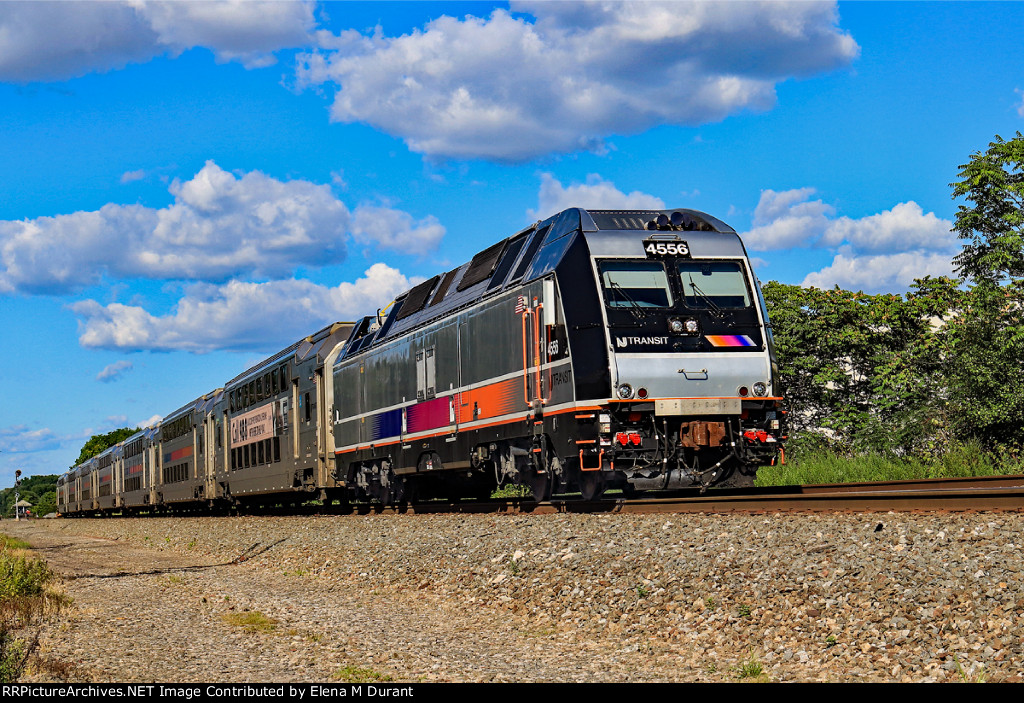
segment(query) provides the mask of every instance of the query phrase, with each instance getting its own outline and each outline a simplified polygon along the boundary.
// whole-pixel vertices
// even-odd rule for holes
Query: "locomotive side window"
[[[666,272],[661,262],[638,261],[600,261],[599,268],[607,307],[619,308],[640,307],[672,307],[673,301]]]
[[[743,269],[738,262],[722,261],[712,262],[685,261],[678,264],[686,306],[693,308],[746,308],[752,305]]]

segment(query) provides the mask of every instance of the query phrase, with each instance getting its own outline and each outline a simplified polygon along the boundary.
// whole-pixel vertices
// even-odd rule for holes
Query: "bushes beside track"
[[[34,628],[44,617],[59,610],[64,603],[64,598],[46,589],[54,576],[45,562],[27,553],[28,544],[0,534],[0,683],[10,683],[18,681],[37,645],[38,632]]]
[[[1024,460],[1011,454],[996,455],[982,450],[980,443],[973,441],[952,448],[944,454],[931,458],[912,456],[896,456],[874,453],[852,456],[844,456],[828,450],[809,451],[798,446],[787,455],[787,464],[759,468],[756,481],[756,486],[765,486],[886,481],[1024,474]]]

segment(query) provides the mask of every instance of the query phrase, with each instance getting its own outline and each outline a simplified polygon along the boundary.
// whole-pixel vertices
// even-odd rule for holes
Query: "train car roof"
[[[91,472],[96,464],[98,464],[96,456],[94,456],[84,461],[75,467],[73,474],[76,476],[83,476]]]
[[[130,444],[132,442],[145,436],[147,431],[150,428],[142,428],[120,442],[119,444],[124,445]]]
[[[581,233],[593,256],[644,256],[642,240],[651,235],[684,236],[698,256],[745,256],[743,245],[734,229],[711,215],[691,209],[657,210],[589,210],[570,208],[537,223],[477,253],[472,260],[421,283],[397,297],[385,313],[366,317],[355,325],[339,362],[362,351],[515,285],[526,283],[552,271],[568,250],[576,234]]]
[[[115,444],[96,454],[94,458],[98,459],[108,454],[112,454],[115,450],[117,445]]]
[[[178,418],[190,412],[193,412],[201,407],[206,399],[211,395],[215,394],[217,390],[190,401],[166,416],[161,420],[160,425],[166,424],[167,422]]]
[[[286,348],[252,366],[226,383],[223,389],[229,391],[259,376],[290,357],[298,364],[316,354],[321,364],[337,344],[341,343],[348,339],[352,330],[356,323],[352,322],[335,322],[304,338],[297,341]]]

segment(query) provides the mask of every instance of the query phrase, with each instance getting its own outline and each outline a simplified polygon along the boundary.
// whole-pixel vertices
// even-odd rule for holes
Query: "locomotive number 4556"
[[[675,256],[690,257],[690,252],[688,245],[685,241],[669,241],[648,239],[643,242],[644,249],[649,257],[671,257]]]

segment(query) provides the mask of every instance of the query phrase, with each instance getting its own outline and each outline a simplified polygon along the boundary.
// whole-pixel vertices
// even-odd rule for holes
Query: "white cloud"
[[[900,203],[889,210],[856,219],[844,216],[833,220],[834,209],[820,200],[808,200],[816,192],[812,187],[786,191],[763,190],[754,215],[752,230],[740,235],[749,249],[762,251],[801,247],[824,247],[837,251],[832,264],[805,277],[802,285],[829,289],[834,285],[873,292],[906,290],[916,277],[954,275],[952,259],[959,247],[957,237],[951,231],[952,223],[926,212],[914,201]]]
[[[755,210],[752,229],[741,236],[749,248],[762,251],[809,245],[819,239],[829,223],[828,216],[834,212],[833,208],[820,200],[808,201],[809,197],[816,192],[813,188],[803,188],[778,192],[769,189],[762,191],[759,202]]]
[[[1024,90],[1019,89],[1015,89],[1015,91],[1021,98],[1021,103],[1017,109],[1017,113],[1020,117],[1024,117]]]
[[[314,3],[308,0],[292,2],[264,2],[241,0],[190,2],[145,2],[141,0],[121,0],[102,2],[0,2],[0,82],[21,82],[68,79],[91,72],[122,68],[129,63],[145,62],[161,54],[177,55],[188,49],[201,46],[212,50],[219,61],[238,61],[249,67],[265,66],[274,62],[273,52],[285,48],[309,45],[315,24],[313,15]]]
[[[134,423],[132,426],[138,427],[142,429],[148,428],[157,425],[164,417],[160,415],[153,415],[147,419]]]
[[[382,248],[402,247],[419,254],[436,246],[445,230],[432,216],[417,224],[406,212],[374,206],[358,206],[353,214],[333,193],[330,187],[301,180],[279,181],[257,171],[235,176],[210,161],[188,182],[174,181],[169,188],[175,202],[160,210],[137,205],[107,204],[99,210],[20,221],[0,221],[0,293],[17,292],[59,294],[97,283],[105,276],[123,279],[139,278],[222,281],[242,275],[275,278],[290,276],[297,266],[325,266],[345,259],[347,235],[354,234],[362,241],[376,241]],[[381,222],[398,227],[390,240],[369,227],[366,212]]]
[[[895,252],[916,250],[951,251],[958,247],[958,238],[952,231],[952,222],[938,218],[933,212],[925,214],[917,203],[909,200],[881,213],[858,219],[842,217],[830,223],[820,242],[828,246],[838,246],[844,242],[854,245],[860,252]]]
[[[915,279],[927,276],[954,276],[952,256],[948,254],[915,251],[868,256],[839,253],[830,266],[806,276],[801,285],[826,289],[837,285],[845,289],[873,292],[891,292],[908,290]]]
[[[103,382],[111,382],[122,376],[129,370],[133,368],[133,363],[123,360],[114,363],[107,366],[96,376],[96,380]]]
[[[612,182],[603,180],[598,174],[591,174],[587,176],[585,184],[574,184],[566,187],[549,173],[542,173],[538,200],[537,210],[528,210],[527,214],[531,220],[542,219],[571,207],[598,209],[665,209],[665,204],[660,198],[638,191],[633,191],[627,194],[617,189]]]
[[[141,307],[114,303],[104,306],[92,299],[75,303],[70,308],[81,317],[79,343],[85,347],[125,350],[184,350],[201,353],[216,350],[255,350],[272,351],[282,347],[320,327],[338,320],[354,320],[384,306],[396,295],[411,287],[412,282],[395,269],[379,262],[370,267],[363,278],[331,288],[296,279],[260,283],[231,281],[223,285],[195,284],[189,286],[170,315],[154,316]]]
[[[146,171],[139,169],[141,170],[128,171],[121,175],[120,182],[121,184],[125,184],[144,179],[146,175]]]
[[[299,56],[298,86],[338,85],[331,111],[333,121],[366,123],[405,140],[410,149],[433,157],[522,161],[553,151],[600,150],[609,135],[638,133],[661,124],[695,125],[720,120],[745,109],[764,110],[775,105],[775,84],[793,76],[806,76],[848,65],[860,52],[854,39],[838,28],[838,15],[834,3],[592,2],[513,3],[513,10],[532,14],[535,22],[499,9],[485,19],[469,16],[462,20],[444,16],[405,36],[387,37],[378,29],[371,37],[349,30],[338,36],[317,32],[322,50]]]
[[[436,248],[445,233],[445,228],[432,216],[425,217],[422,222],[416,223],[408,213],[384,207],[360,205],[353,214],[352,233],[355,241],[366,244],[374,244],[377,248],[422,255]]]
[[[60,438],[48,428],[44,428],[36,430],[29,430],[25,425],[20,425],[0,429],[0,451],[7,453],[28,453],[52,450],[60,446]]]

